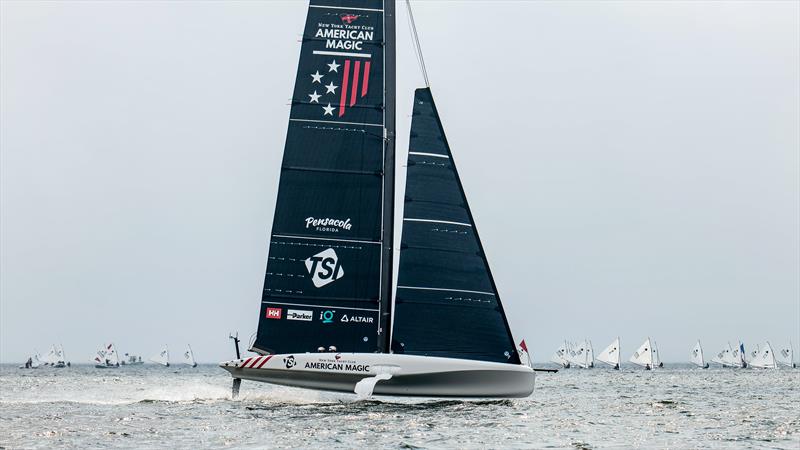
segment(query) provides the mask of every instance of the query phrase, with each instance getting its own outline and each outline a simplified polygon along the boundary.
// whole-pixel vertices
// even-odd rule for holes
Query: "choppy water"
[[[21,370],[7,364],[0,367],[0,448],[74,447],[78,448],[319,447],[362,447],[441,448],[462,447],[573,448],[800,448],[800,369],[765,370],[698,369],[676,366],[650,372],[625,368],[619,372],[605,369],[569,370],[538,376],[533,396],[522,400],[474,401],[387,398],[357,402],[354,396],[278,387],[244,381],[240,400],[230,401],[230,375],[213,365],[194,368],[126,367],[115,370],[99,370],[87,366],[62,369]]]

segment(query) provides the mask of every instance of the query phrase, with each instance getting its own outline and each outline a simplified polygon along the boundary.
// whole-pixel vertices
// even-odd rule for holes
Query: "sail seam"
[[[346,242],[357,243],[376,244],[380,244],[380,241],[357,240],[345,239],[327,238],[315,237],[311,237],[288,235],[283,235],[273,234],[272,237],[287,238],[307,239],[312,240],[322,240],[329,241]]]
[[[433,157],[437,157],[441,158],[450,159],[449,156],[445,155],[431,153],[417,152],[410,152],[407,154],[412,155],[429,156]]]
[[[405,218],[402,220],[406,221],[419,222],[440,223],[472,227],[472,224],[458,222],[439,220],[430,219],[412,218]]]
[[[336,306],[322,305],[318,305],[298,303],[292,303],[269,301],[262,301],[262,304],[273,304],[294,306],[313,307],[319,308],[344,309],[366,311],[371,311],[375,312],[379,310],[377,309],[362,308],[350,307]]]
[[[290,121],[309,122],[314,122],[323,123],[353,125],[368,126],[383,127],[383,124],[363,123],[336,121],[315,120],[309,119],[289,119]]]
[[[469,290],[456,289],[444,288],[422,287],[414,286],[402,286],[398,285],[398,290],[399,288],[408,289],[424,290],[445,291],[460,292],[480,294],[495,296],[495,294],[489,292]]]

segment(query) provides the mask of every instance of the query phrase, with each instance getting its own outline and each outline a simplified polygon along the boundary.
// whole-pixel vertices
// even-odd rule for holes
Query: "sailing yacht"
[[[197,367],[197,364],[194,357],[193,352],[190,345],[187,344],[187,350],[184,352],[183,357],[183,363],[192,367]]]
[[[629,361],[648,370],[654,369],[655,365],[653,348],[649,336],[631,357]]]
[[[166,344],[159,353],[150,358],[150,361],[164,366],[168,367],[170,366],[169,361],[169,354],[168,347]]]
[[[779,352],[775,356],[777,361],[779,365],[788,367],[792,368],[796,367],[793,357],[793,349],[792,345],[790,341],[788,346],[781,348]]]
[[[395,167],[396,42],[394,0],[311,0],[307,14],[287,133],[256,337],[250,350],[259,355],[220,363],[236,381],[242,379],[315,389],[354,392],[363,398],[373,394],[442,397],[524,397],[533,393],[534,372],[522,356],[525,351],[515,343],[430,88],[417,89],[414,93],[397,280],[393,290]]]
[[[757,346],[749,362],[749,366],[753,368],[772,369],[777,369],[778,365],[776,360],[776,356],[768,340],[763,346]]]
[[[596,359],[599,361],[612,367],[616,370],[619,370],[620,366],[620,340],[618,336],[616,339],[603,350],[598,355]]]
[[[700,341],[698,340],[692,350],[690,356],[690,362],[695,365],[701,368],[707,369],[710,365],[705,361]]]
[[[568,345],[566,341],[555,351],[555,352],[551,358],[551,361],[559,365],[564,368],[569,368],[571,364],[570,363],[568,352]]]
[[[110,368],[119,368],[120,362],[116,349],[112,343],[104,346],[98,351],[92,361],[95,363],[95,368],[103,369]]]

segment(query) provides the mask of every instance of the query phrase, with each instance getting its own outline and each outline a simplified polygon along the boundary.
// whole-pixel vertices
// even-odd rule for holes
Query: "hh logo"
[[[282,317],[282,308],[273,308],[267,307],[265,317],[269,319],[281,319]]]
[[[344,273],[336,253],[332,248],[330,248],[308,258],[304,262],[306,267],[312,279],[314,286],[318,288],[322,287],[343,277]]]

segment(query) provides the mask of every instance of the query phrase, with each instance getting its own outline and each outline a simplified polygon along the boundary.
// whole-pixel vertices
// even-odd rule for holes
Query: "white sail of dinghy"
[[[592,368],[594,359],[589,340],[585,340],[576,344],[572,344],[569,354],[570,363],[580,368]]]
[[[53,345],[45,356],[43,360],[43,365],[46,366],[50,366],[54,364],[56,360],[56,349],[55,345]]]
[[[779,365],[792,368],[796,367],[793,356],[793,347],[790,341],[788,346],[781,348],[779,352],[775,356],[776,360]]]
[[[771,369],[777,369],[778,365],[776,360],[775,355],[770,343],[767,341],[762,346],[758,346],[749,362],[749,366],[754,368]]]
[[[653,351],[650,338],[648,337],[644,342],[631,357],[629,360],[630,362],[646,369],[646,370],[650,370],[654,368]]]
[[[551,358],[552,362],[561,366],[564,368],[570,368],[570,361],[568,357],[568,345],[566,341],[555,351],[555,352]]]
[[[57,345],[59,346],[53,345],[48,356],[48,362],[49,366],[56,368],[62,368],[67,367],[67,363],[65,359],[65,354],[62,344]]]
[[[183,355],[183,363],[192,367],[196,367],[197,365],[190,345],[187,344],[187,348]]]
[[[608,365],[617,370],[619,370],[620,366],[620,341],[618,336],[616,339],[603,350],[598,355],[596,359],[601,362]]]
[[[150,361],[164,366],[169,367],[169,354],[168,347],[169,346],[165,345],[159,354],[155,355],[149,359]]]
[[[661,360],[660,353],[658,348],[657,343],[654,339],[652,342],[653,363],[653,367],[657,367],[659,368],[663,367],[663,361]]]
[[[709,364],[705,361],[700,341],[698,340],[692,350],[690,354],[690,362],[695,365],[701,368],[708,368]]]

